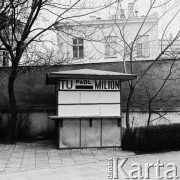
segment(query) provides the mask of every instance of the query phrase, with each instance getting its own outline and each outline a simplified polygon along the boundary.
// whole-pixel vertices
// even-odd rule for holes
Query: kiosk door
[[[78,119],[63,119],[63,121],[62,126],[60,122],[59,133],[59,148],[79,148],[80,146],[80,120]]]
[[[121,131],[120,120],[118,119],[112,119],[104,118],[106,119],[102,119],[102,146],[104,147],[113,146],[117,147],[115,146],[121,146]]]
[[[88,119],[83,118],[85,119],[81,119],[81,147],[101,147],[101,119],[96,119],[94,118],[90,119],[86,118]]]

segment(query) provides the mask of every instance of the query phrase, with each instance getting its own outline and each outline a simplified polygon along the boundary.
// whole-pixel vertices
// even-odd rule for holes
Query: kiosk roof
[[[46,77],[46,84],[53,84],[55,83],[57,79],[101,79],[118,80],[125,81],[132,80],[137,78],[137,75],[133,74],[129,74],[117,72],[109,71],[98,70],[90,69],[80,69],[76,70],[70,70],[66,71],[52,72],[48,73]]]

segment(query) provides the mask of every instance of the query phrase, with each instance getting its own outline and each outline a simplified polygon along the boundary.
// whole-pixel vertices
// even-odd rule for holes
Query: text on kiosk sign
[[[64,79],[60,80],[60,90],[120,90],[120,81],[118,80],[96,80],[80,79],[69,79],[67,80]]]

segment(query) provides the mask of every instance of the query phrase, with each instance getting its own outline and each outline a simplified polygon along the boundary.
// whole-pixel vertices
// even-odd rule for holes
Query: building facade
[[[180,56],[180,40],[178,39],[176,39],[172,44],[165,52],[162,56],[162,58],[166,59],[170,59],[179,58]],[[167,39],[165,39],[159,40],[158,46],[159,48],[159,53],[161,53],[173,40],[173,38],[171,37]]]
[[[158,52],[158,17],[157,13],[147,17],[143,16],[139,17],[138,15],[130,14],[127,18],[122,9],[120,15],[116,16],[115,15],[108,19],[103,19],[93,16],[90,17],[89,20],[80,21],[59,23],[56,27],[58,33],[58,37],[57,37],[59,49],[58,53],[58,57],[65,60],[65,62],[72,63],[76,63],[107,62],[129,60],[148,60],[153,59],[157,56]]]

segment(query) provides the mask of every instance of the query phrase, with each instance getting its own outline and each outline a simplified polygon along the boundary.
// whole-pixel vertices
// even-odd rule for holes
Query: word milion
[[[120,89],[120,82],[119,81],[111,80],[95,80],[95,89]]]
[[[138,163],[132,163],[131,166],[131,170],[129,171],[126,170],[124,166],[128,159],[129,158],[123,159],[117,158],[113,158],[108,161],[108,179],[123,179],[121,178],[128,179],[150,179],[150,174],[151,176],[153,172],[153,177],[155,176],[156,179],[164,179],[162,178],[169,179],[178,179],[179,177],[177,174],[177,166],[173,163],[169,163],[166,165],[160,162],[159,158],[156,163],[146,163],[142,164]],[[150,172],[150,168],[151,170],[151,175]]]

